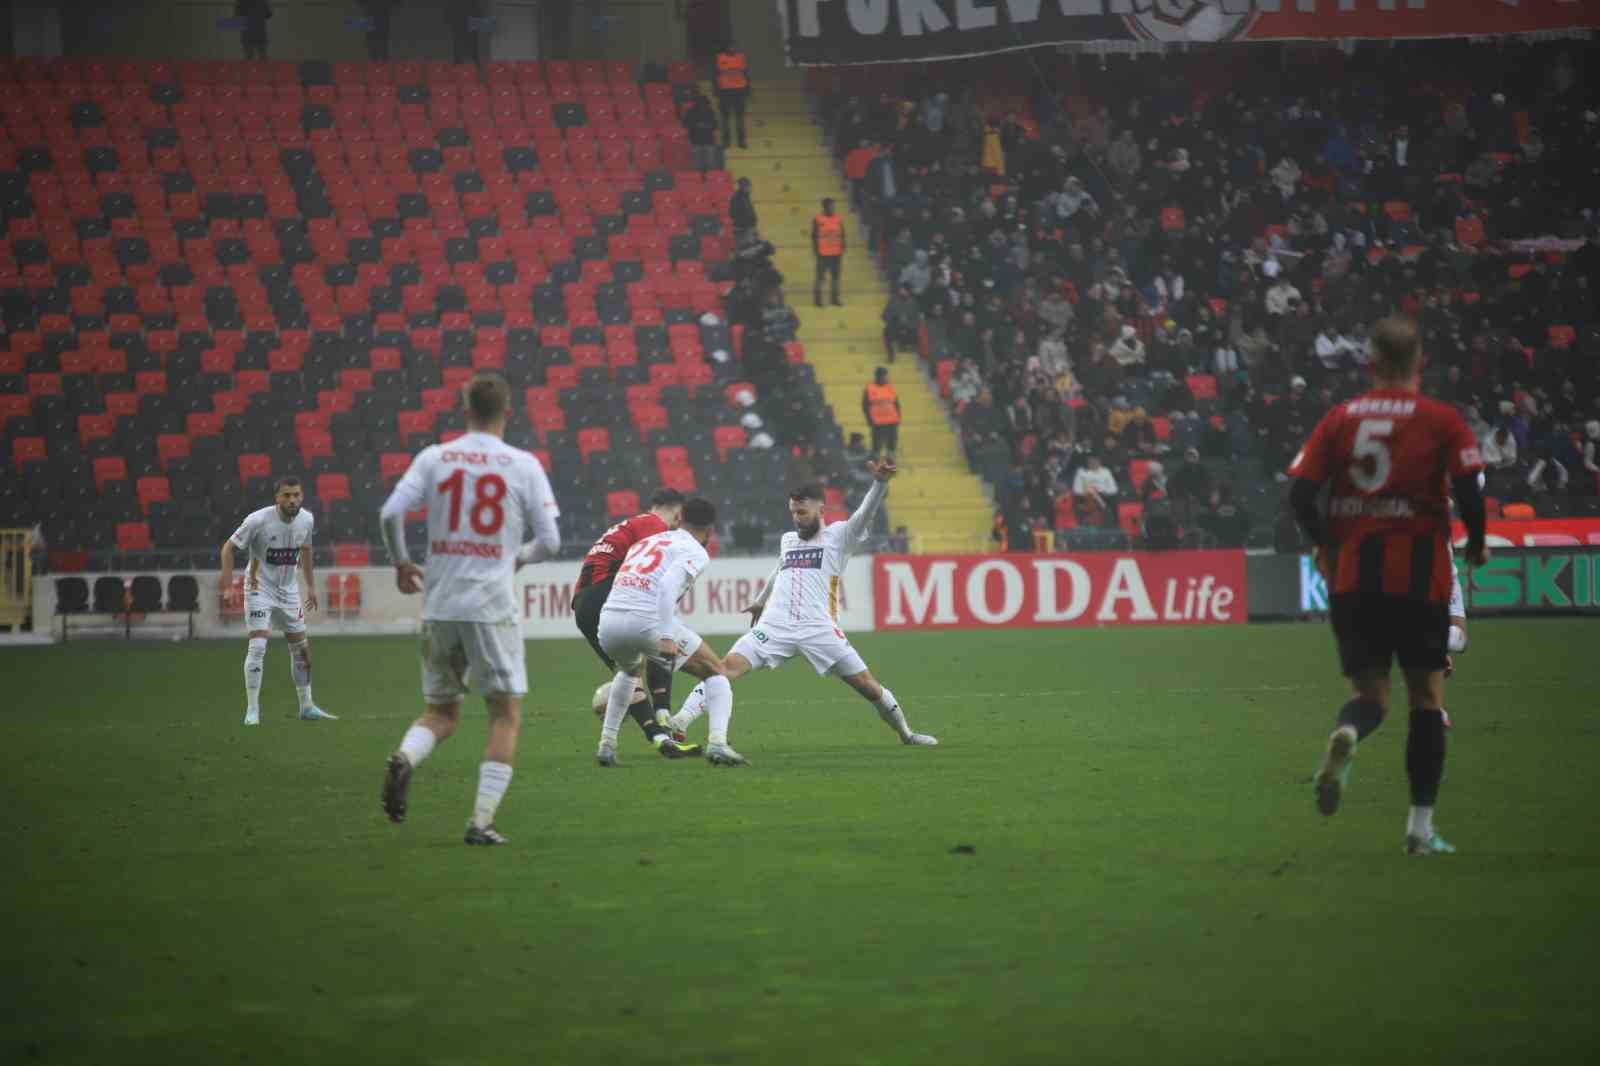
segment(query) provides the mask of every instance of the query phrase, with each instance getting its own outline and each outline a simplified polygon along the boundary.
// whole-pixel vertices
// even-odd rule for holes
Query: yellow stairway
[[[754,83],[748,118],[749,149],[730,148],[726,166],[738,177],[750,177],[762,234],[777,247],[776,264],[784,276],[786,297],[802,319],[800,337],[827,400],[846,435],[858,431],[870,436],[861,408],[861,393],[876,366],[884,364],[881,314],[890,293],[867,249],[844,182],[812,116],[800,80]],[[890,526],[906,525],[916,552],[971,552],[987,550],[993,509],[981,480],[969,471],[945,404],[914,353],[902,353],[889,369],[903,409],[897,458],[902,471],[893,484],[887,507]],[[810,221],[827,195],[846,218],[847,249],[842,272],[842,308],[816,308],[811,297],[815,272],[810,240]]]

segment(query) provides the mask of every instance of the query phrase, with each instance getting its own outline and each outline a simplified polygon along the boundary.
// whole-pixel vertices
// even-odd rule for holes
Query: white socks
[[[479,782],[472,820],[472,824],[479,829],[487,828],[493,824],[496,811],[511,781],[513,769],[509,764],[485,760],[480,766]]]
[[[1459,627],[1453,625],[1449,627],[1448,638],[1448,651],[1453,654],[1458,654],[1464,652],[1467,646],[1467,633]]]
[[[880,697],[873,703],[885,723],[895,730],[902,740],[906,740],[913,734],[903,712],[893,694],[887,687],[882,687]]]
[[[706,712],[706,690],[703,682],[695,686],[686,697],[678,713],[673,719],[674,728],[684,730]]]
[[[1413,806],[1408,809],[1407,835],[1425,840],[1431,839],[1433,832],[1433,808]]]
[[[253,638],[248,641],[244,667],[244,673],[248,712],[254,714],[259,712],[259,697],[268,642],[266,638]]]
[[[301,641],[288,643],[292,679],[296,688],[300,710],[305,710],[313,706],[311,686],[311,665],[308,640],[302,639]]]
[[[708,743],[714,745],[726,745],[728,728],[731,720],[733,706],[731,685],[725,676],[715,675],[696,687],[704,689],[704,702],[709,720]]]
[[[616,744],[621,723],[634,694],[634,678],[632,674],[624,671],[618,671],[613,681],[608,699],[607,708],[602,727],[602,743]]]
[[[399,749],[400,753],[405,756],[414,769],[431,754],[437,744],[437,738],[433,731],[421,725],[414,724],[408,730],[403,739]]]

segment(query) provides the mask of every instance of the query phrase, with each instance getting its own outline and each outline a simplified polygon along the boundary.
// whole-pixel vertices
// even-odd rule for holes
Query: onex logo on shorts
[[[752,631],[752,634],[758,642],[765,643],[768,639],[767,635],[764,631],[757,629]]]
[[[785,553],[782,563],[782,569],[821,569],[823,564],[824,548],[798,548]]]

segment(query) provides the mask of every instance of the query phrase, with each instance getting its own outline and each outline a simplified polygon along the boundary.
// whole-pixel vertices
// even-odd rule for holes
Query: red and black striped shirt
[[[1451,590],[1449,488],[1451,481],[1483,469],[1477,442],[1456,409],[1446,404],[1402,390],[1376,390],[1336,407],[1323,418],[1289,468],[1290,476],[1330,486],[1327,521],[1332,567],[1331,592],[1445,602]]]

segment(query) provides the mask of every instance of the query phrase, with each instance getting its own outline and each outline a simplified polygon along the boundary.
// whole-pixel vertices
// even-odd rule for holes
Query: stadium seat
[[[630,490],[620,490],[607,493],[606,515],[608,519],[623,519],[640,513],[641,508],[638,494]]]

